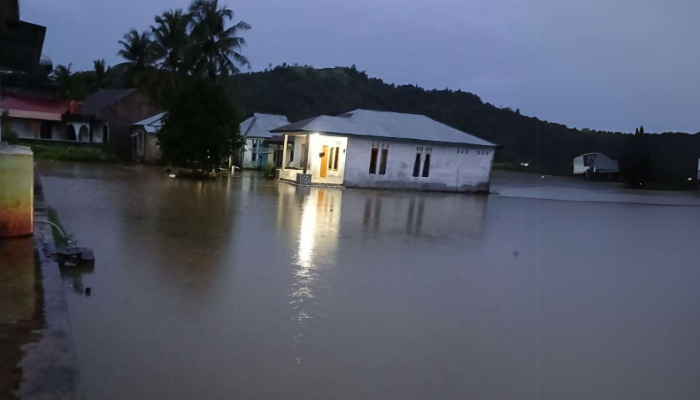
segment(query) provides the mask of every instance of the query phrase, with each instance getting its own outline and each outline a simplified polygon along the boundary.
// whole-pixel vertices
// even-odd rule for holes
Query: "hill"
[[[623,157],[631,146],[631,135],[617,133],[570,129],[566,126],[523,115],[508,108],[499,108],[484,102],[475,94],[463,91],[441,90],[427,90],[411,85],[397,85],[386,83],[354,68],[343,68],[315,69],[311,67],[285,65],[269,70],[232,76],[224,82],[227,91],[241,106],[246,114],[260,112],[286,115],[292,122],[322,114],[335,115],[357,108],[424,114],[436,120],[503,146],[497,153],[496,162],[518,165],[524,162],[530,163],[532,168],[540,172],[552,174],[571,174],[573,157],[587,152],[601,151],[616,159]]]

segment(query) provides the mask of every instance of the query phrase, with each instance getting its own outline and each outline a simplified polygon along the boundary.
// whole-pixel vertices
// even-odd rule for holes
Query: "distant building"
[[[0,103],[0,113],[4,114],[3,126],[17,133],[20,138],[56,140],[67,140],[65,125],[63,121],[63,114],[68,112],[69,102],[65,100],[50,100],[20,96],[13,94],[4,94]]]
[[[80,107],[65,115],[67,139],[84,142],[103,143],[110,143],[115,150],[122,156],[131,155],[132,151],[131,133],[133,124],[155,114],[160,111],[156,104],[142,91],[137,89],[101,89],[83,100]]]
[[[261,168],[268,164],[282,167],[282,144],[274,140],[270,130],[283,125],[290,124],[286,116],[269,114],[254,113],[254,115],[241,123],[240,128],[240,133],[245,139],[245,144],[241,149],[233,163],[243,168]],[[291,158],[291,149],[289,149],[288,157]]]
[[[155,115],[134,124],[132,128],[132,137],[135,142],[133,149],[133,159],[148,163],[157,163],[160,159],[162,155],[161,151],[157,143],[157,135],[162,125],[162,119],[166,113],[160,113]]]
[[[468,192],[488,192],[490,184],[490,174],[496,145],[421,115],[365,110],[360,109],[335,116],[320,116],[273,129],[272,133],[282,133],[287,144],[291,136],[295,138],[294,149],[295,159],[290,163],[283,161],[284,166],[279,172],[281,180],[303,185],[342,185],[346,187]]]
[[[573,171],[574,175],[580,175],[590,179],[595,175],[605,175],[607,176],[620,174],[620,170],[618,162],[608,157],[604,154],[600,152],[594,152],[581,155],[575,158],[573,164]]]

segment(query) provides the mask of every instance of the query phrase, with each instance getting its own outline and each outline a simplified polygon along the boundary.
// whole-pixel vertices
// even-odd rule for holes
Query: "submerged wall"
[[[17,146],[0,146],[0,238],[14,237],[31,235],[33,231],[33,155],[29,147]]]
[[[344,185],[348,187],[436,191],[489,192],[490,176],[495,149],[465,145],[461,146],[443,145],[403,141],[350,137],[348,143],[344,180]],[[378,149],[376,174],[369,173],[371,155],[373,147]],[[381,154],[383,148],[388,150],[385,174],[380,174]],[[430,154],[430,164],[428,177],[422,177],[426,154]],[[413,176],[416,154],[421,154],[418,178]]]

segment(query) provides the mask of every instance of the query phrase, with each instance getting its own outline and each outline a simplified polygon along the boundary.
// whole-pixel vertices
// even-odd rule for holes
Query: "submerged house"
[[[491,169],[496,145],[421,115],[358,109],[336,116],[320,116],[276,128],[271,132],[283,134],[283,149],[289,145],[289,139],[294,138],[294,154],[299,154],[291,162],[287,161],[285,151],[279,175],[280,180],[302,185],[338,185],[361,188],[404,189],[467,192],[481,192],[489,190]]]
[[[160,159],[162,155],[161,151],[157,143],[157,135],[162,125],[162,119],[167,113],[163,112],[150,117],[138,122],[133,125],[131,137],[135,144],[132,149],[132,159],[148,163],[157,163]]]
[[[240,133],[245,139],[245,144],[241,149],[235,162],[239,167],[246,168],[261,168],[267,164],[281,166],[282,160],[282,145],[274,140],[270,130],[283,125],[289,124],[288,120],[285,116],[281,115],[254,113],[254,115],[244,121],[240,125]]]

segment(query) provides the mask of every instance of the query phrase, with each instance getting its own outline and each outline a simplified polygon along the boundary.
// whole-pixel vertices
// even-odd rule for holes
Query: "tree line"
[[[104,60],[94,60],[94,70],[73,73],[70,65],[59,65],[53,70],[52,77],[58,86],[63,98],[80,100],[98,89],[106,87],[137,87],[145,89],[161,102],[171,96],[183,82],[190,78],[205,78],[213,82],[221,78],[240,72],[241,68],[250,67],[248,59],[241,52],[246,43],[241,33],[251,29],[251,25],[241,20],[234,24],[229,23],[234,20],[234,12],[225,5],[220,5],[218,0],[193,0],[186,11],[182,9],[171,9],[154,17],[154,24],[142,31],[133,28],[118,41],[120,48],[117,54],[126,62],[106,69]]]

